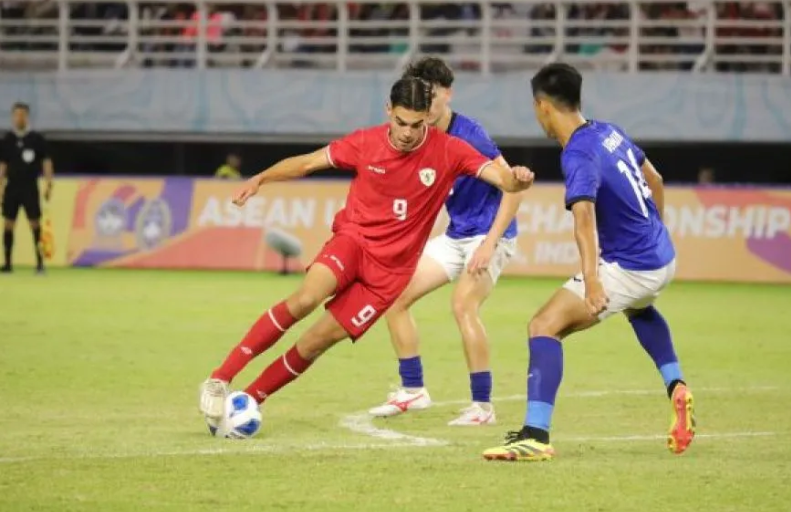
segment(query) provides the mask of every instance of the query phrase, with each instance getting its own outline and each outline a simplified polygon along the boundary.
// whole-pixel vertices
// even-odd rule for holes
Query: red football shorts
[[[335,296],[326,304],[326,308],[347,332],[353,341],[362,336],[389,308],[408,285],[413,272],[395,273],[390,269],[384,268],[374,261],[357,240],[347,235],[335,235],[325,244],[312,263],[320,263],[331,269],[338,281]]]

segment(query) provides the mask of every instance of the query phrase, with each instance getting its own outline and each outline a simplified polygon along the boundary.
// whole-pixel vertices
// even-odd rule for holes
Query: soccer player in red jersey
[[[291,326],[308,315],[328,299],[325,314],[299,338],[295,345],[263,371],[244,391],[259,403],[304,373],[317,357],[336,343],[346,338],[357,340],[384,314],[408,284],[437,216],[456,178],[463,174],[475,176],[507,192],[526,190],[533,182],[533,173],[524,167],[507,168],[484,157],[464,141],[428,126],[427,118],[433,97],[432,85],[416,78],[403,78],[392,86],[387,111],[389,123],[356,131],[315,152],[285,159],[248,180],[234,198],[234,203],[240,207],[266,183],[303,177],[313,172],[333,167],[355,171],[344,209],[337,214],[332,227],[333,235],[310,265],[299,289],[263,314],[223,362],[201,386],[200,409],[210,425],[220,425],[230,381],[254,358],[275,344]]]

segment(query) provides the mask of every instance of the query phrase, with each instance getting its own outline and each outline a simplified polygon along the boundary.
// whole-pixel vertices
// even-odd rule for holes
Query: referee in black
[[[28,104],[17,103],[12,106],[12,117],[13,129],[6,134],[0,145],[0,191],[2,191],[2,215],[4,219],[3,243],[4,249],[4,265],[0,271],[7,273],[13,271],[11,258],[14,239],[14,227],[20,208],[24,208],[32,230],[37,260],[37,273],[44,273],[43,259],[39,245],[41,237],[41,209],[38,179],[43,172],[45,183],[44,198],[49,201],[52,191],[54,171],[52,161],[49,157],[45,137],[30,128],[29,119],[30,110]]]

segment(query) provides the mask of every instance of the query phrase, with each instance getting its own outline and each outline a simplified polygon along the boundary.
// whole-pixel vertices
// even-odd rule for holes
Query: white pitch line
[[[285,443],[281,444],[259,443],[254,440],[246,441],[221,440],[228,445],[202,449],[111,453],[94,452],[57,455],[6,457],[0,457],[0,464],[9,464],[43,460],[110,459],[201,456],[264,454],[274,454],[296,449],[309,451],[328,450],[356,450],[431,447],[447,446],[452,443],[447,440],[409,435],[394,430],[376,427],[366,411],[347,415],[341,418],[340,425],[354,432],[382,440],[382,442],[338,443],[325,442],[308,444]],[[559,436],[560,440],[571,442],[631,442],[652,441],[665,439],[665,435],[624,435],[620,436],[577,436],[567,437]],[[583,398],[616,395],[653,395],[658,392],[654,390],[627,390],[591,391],[563,394],[563,398]],[[779,435],[774,432],[726,432],[722,433],[698,433],[695,438],[712,439],[762,437]],[[757,392],[777,389],[777,387],[765,386],[763,387],[731,388],[698,388],[697,392]],[[433,406],[463,405],[468,404],[470,400],[452,400],[454,401],[435,402]],[[512,395],[493,399],[498,402],[524,400],[525,395]],[[454,445],[471,445],[476,443],[457,441]]]
[[[45,455],[37,456],[0,457],[0,464],[18,463],[32,461],[45,460],[116,459],[190,456],[243,455],[263,453],[267,454],[278,453],[297,449],[310,451],[327,450],[356,450],[383,449],[415,447],[414,442],[360,443],[334,443],[294,444],[290,443],[278,444],[266,444],[245,440],[220,440],[220,442],[226,442],[235,446],[198,449],[178,451],[152,451],[109,453],[80,453],[49,456]]]
[[[378,428],[373,424],[371,416],[366,412],[360,412],[344,416],[340,421],[339,425],[353,432],[380,439],[403,442],[411,446],[445,446],[449,444],[449,441],[439,439],[409,435],[385,428]]]
[[[412,443],[412,446],[446,446],[452,443],[447,440],[405,434],[392,429],[377,427],[373,422],[374,418],[365,411],[361,411],[349,414],[341,418],[339,425],[355,433],[377,438],[402,442]],[[655,389],[649,390],[610,390],[586,391],[563,394],[560,398],[593,398],[617,395],[656,395],[662,392]],[[720,387],[698,388],[696,392],[710,393],[719,392],[752,392],[778,389],[773,386],[757,386],[742,388],[724,388]],[[434,402],[433,407],[470,404],[470,400],[451,400],[453,401]],[[512,395],[491,399],[496,402],[525,400],[526,395]],[[623,436],[616,438],[583,438],[587,440],[624,440]],[[737,433],[730,437],[741,437],[754,434],[748,433]],[[652,440],[657,438],[651,437]]]
[[[430,445],[416,444],[412,441],[404,442],[370,443],[323,443],[303,445],[281,444],[277,445],[267,444],[255,444],[244,446],[247,441],[227,441],[240,444],[237,448],[213,448],[178,451],[154,451],[118,453],[84,453],[68,455],[6,457],[0,458],[0,464],[7,464],[46,460],[69,460],[147,458],[201,456],[265,454],[275,454],[297,449],[312,451],[323,450],[357,450],[411,448],[425,447]],[[625,435],[623,436],[588,436],[560,437],[560,441],[571,442],[634,442],[663,440],[667,436],[661,435]],[[695,438],[712,439],[766,437],[778,435],[774,432],[728,432],[720,433],[698,434]],[[477,443],[463,442],[456,442],[457,446],[472,446]]]

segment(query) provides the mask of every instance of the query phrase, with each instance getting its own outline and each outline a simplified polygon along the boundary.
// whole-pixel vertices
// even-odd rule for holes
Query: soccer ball
[[[213,425],[207,421],[209,429],[213,435],[234,439],[247,439],[252,437],[257,434],[260,429],[262,421],[262,416],[258,404],[251,396],[244,392],[240,391],[235,391],[228,395],[225,402],[225,411],[223,419],[220,425]]]

